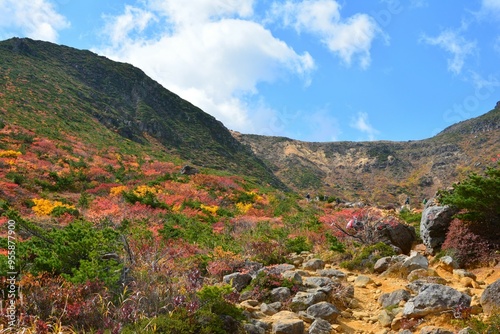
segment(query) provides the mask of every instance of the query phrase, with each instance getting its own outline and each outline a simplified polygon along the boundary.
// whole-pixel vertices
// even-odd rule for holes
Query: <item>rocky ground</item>
[[[304,253],[293,258],[295,265],[282,265],[272,268],[284,277],[298,279],[301,283],[299,292],[289,294],[284,288],[276,288],[271,295],[272,300],[266,303],[251,298],[249,294],[242,292],[241,305],[251,323],[246,326],[247,333],[299,334],[362,333],[457,333],[462,329],[455,319],[472,315],[486,320],[486,305],[481,298],[486,288],[497,281],[496,285],[500,285],[500,264],[467,271],[462,269],[454,268],[454,264],[445,260],[436,261],[413,250],[410,256],[400,256],[379,260],[375,268],[379,273],[368,274],[348,271],[330,263],[326,263],[312,254]],[[235,286],[242,281],[238,279],[240,273],[224,278]],[[492,296],[499,303],[498,289]]]

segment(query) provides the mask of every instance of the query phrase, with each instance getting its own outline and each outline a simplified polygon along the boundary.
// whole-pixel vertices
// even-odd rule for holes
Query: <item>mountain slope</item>
[[[233,133],[236,138],[251,148],[275,173],[283,182],[295,190],[336,197],[351,201],[360,200],[376,204],[401,203],[410,195],[413,202],[432,197],[438,189],[449,186],[472,171],[480,171],[487,166],[495,164],[499,157],[500,145],[500,108],[497,104],[495,109],[477,118],[458,123],[446,129],[434,137],[425,140],[401,142],[378,141],[374,142],[347,142],[313,143],[299,141],[281,137],[271,137]]]
[[[0,115],[4,122],[15,124],[56,139],[67,133],[104,147],[120,141],[139,151],[146,149],[161,149],[199,166],[225,170],[235,173],[253,176],[278,186],[283,186],[253,153],[235,140],[221,122],[161,86],[138,69],[128,64],[115,62],[90,52],[45,42],[14,38],[0,43]]]

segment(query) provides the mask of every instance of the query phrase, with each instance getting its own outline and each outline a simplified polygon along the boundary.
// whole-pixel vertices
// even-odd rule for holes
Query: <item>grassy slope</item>
[[[251,152],[233,138],[225,127],[214,118],[167,90],[131,65],[112,61],[89,52],[27,39],[12,39],[0,43],[0,74],[1,80],[0,111],[4,121],[20,125],[37,133],[55,139],[62,139],[65,133],[102,147],[113,145],[130,152],[152,151],[158,149],[171,153],[193,164],[251,176],[278,186],[283,186]],[[152,143],[160,144],[153,148]]]

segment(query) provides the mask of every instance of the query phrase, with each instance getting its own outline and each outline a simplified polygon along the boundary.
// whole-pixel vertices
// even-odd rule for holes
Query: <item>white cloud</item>
[[[107,44],[95,51],[113,59],[131,63],[140,68],[164,86],[217,118],[230,128],[238,131],[258,133],[268,120],[252,116],[255,106],[248,104],[248,97],[258,93],[257,84],[264,82],[272,82],[289,73],[300,77],[307,81],[310,73],[315,67],[312,57],[307,53],[299,54],[261,25],[247,18],[252,12],[252,1],[246,0],[233,1],[195,0],[188,2],[173,0],[159,1],[155,0],[147,3],[144,8],[126,6],[123,14],[115,17],[106,16]],[[259,106],[261,112],[265,111],[272,116],[273,111],[266,107]],[[156,35],[151,37],[141,31],[154,30]]]
[[[369,122],[368,118],[368,114],[364,112],[358,112],[357,114],[352,120],[350,124],[351,127],[367,135],[370,141],[375,140],[377,134],[379,134],[379,131],[374,128]]]
[[[58,35],[58,31],[69,27],[70,23],[66,18],[57,12],[52,3],[46,0],[33,0],[29,1],[13,0],[0,0],[0,10],[2,13],[2,17],[0,21],[0,37],[4,38],[13,36],[26,37],[53,42],[57,41]]]
[[[490,13],[494,15],[496,15],[497,18],[500,18],[500,0],[482,0],[482,5],[481,3],[482,11],[486,13]]]
[[[470,70],[470,79],[475,88],[476,93],[476,97],[483,99],[487,96],[489,97],[493,92],[495,88],[500,86],[500,82],[497,78],[490,74],[487,79],[478,73]]]
[[[372,42],[377,36],[381,36],[388,40],[374,19],[368,15],[359,13],[347,18],[342,18],[340,12],[341,6],[337,1],[331,0],[309,0],[300,2],[288,1],[284,3],[274,3],[271,12],[272,16],[281,18],[285,27],[294,27],[298,33],[305,32],[318,36],[322,43],[333,53],[340,57],[345,64],[350,65],[355,58],[364,70],[370,65],[371,59],[370,51]]]
[[[476,48],[476,41],[469,41],[459,34],[459,31],[445,30],[442,33],[435,37],[429,37],[424,35],[420,40],[430,45],[439,46],[447,52],[451,54],[451,58],[448,59],[448,70],[455,74],[460,74],[465,63],[467,57],[475,52]]]

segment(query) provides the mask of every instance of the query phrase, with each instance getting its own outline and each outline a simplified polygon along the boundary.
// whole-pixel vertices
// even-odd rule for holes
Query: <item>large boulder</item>
[[[252,275],[245,273],[241,273],[238,272],[227,275],[226,274],[223,278],[223,282],[227,284],[229,284],[239,292],[241,292],[245,287],[249,285],[252,279]]]
[[[419,291],[418,295],[409,299],[406,303],[403,310],[403,316],[414,318],[420,318],[430,314],[436,314],[445,311],[453,311],[465,307],[470,307],[471,301],[471,297],[452,288],[441,284],[423,284]]]
[[[392,292],[383,294],[379,297],[378,302],[385,308],[390,306],[397,305],[402,301],[407,301],[409,300],[411,296],[409,292],[407,290],[403,289],[399,289]]]
[[[311,325],[309,329],[309,334],[329,334],[332,332],[332,328],[331,324],[327,321],[320,318],[317,318]]]
[[[333,304],[326,302],[322,302],[309,306],[306,311],[308,315],[313,317],[314,318],[319,318],[332,322],[336,320],[340,314],[340,312]]]
[[[500,279],[494,282],[486,287],[481,296],[480,301],[482,308],[485,313],[490,314],[494,311],[500,311]]]
[[[415,228],[412,226],[398,222],[391,222],[379,225],[376,231],[375,238],[377,241],[384,242],[388,244],[392,245],[400,249],[403,254],[409,254],[412,248],[413,243],[416,241],[416,235]]]
[[[312,289],[307,291],[299,291],[293,298],[291,307],[294,311],[298,311],[305,310],[312,305],[327,300],[327,294],[320,290]]]
[[[433,255],[439,250],[444,241],[453,216],[457,213],[456,209],[449,206],[439,206],[433,205],[433,201],[428,203],[432,203],[423,210],[420,227],[420,235],[425,246],[426,246],[427,252]]]
[[[402,263],[402,267],[407,269],[409,273],[410,272],[417,269],[428,269],[428,265],[429,265],[428,261],[426,257],[414,251],[413,251],[409,257],[405,259]]]
[[[304,322],[300,319],[298,317],[295,313],[287,311],[281,311],[272,316],[272,321],[273,323],[271,333],[276,334],[304,334],[305,328]]]

